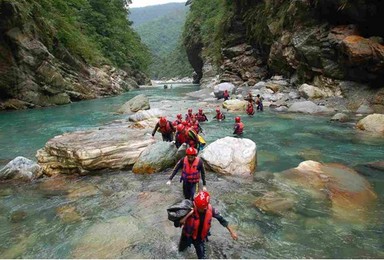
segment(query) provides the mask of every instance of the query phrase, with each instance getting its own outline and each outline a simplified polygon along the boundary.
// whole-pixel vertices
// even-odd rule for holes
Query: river
[[[257,145],[257,170],[256,174],[280,172],[296,166],[301,162],[309,159],[326,163],[333,162],[340,163],[356,169],[367,179],[378,197],[370,216],[365,223],[344,222],[333,218],[322,205],[313,205],[303,196],[297,204],[295,212],[282,216],[266,214],[252,204],[256,198],[273,188],[268,181],[250,180],[221,176],[208,171],[207,186],[212,195],[212,203],[234,227],[239,236],[239,241],[232,241],[228,232],[214,219],[207,251],[209,258],[384,258],[384,173],[364,166],[367,163],[384,159],[384,139],[355,130],[352,124],[331,123],[328,116],[315,116],[299,114],[276,113],[267,109],[251,118],[241,114],[246,127],[244,137],[253,140]],[[0,258],[195,258],[193,248],[181,253],[177,252],[177,245],[181,230],[176,228],[167,219],[165,208],[182,197],[181,186],[175,179],[170,187],[165,184],[171,169],[164,172],[150,175],[136,175],[129,171],[98,172],[91,176],[76,177],[70,176],[47,181],[39,180],[32,183],[0,183]],[[158,107],[166,102],[183,101],[183,107],[174,106],[175,112],[186,113],[185,107],[192,107],[196,112],[198,107],[195,100],[184,97],[186,93],[200,89],[195,85],[175,85],[172,89],[148,88],[132,91],[120,96],[79,102],[56,107],[0,113],[0,167],[19,155],[35,160],[34,155],[50,138],[63,133],[93,128],[127,116],[114,113],[120,106],[139,93],[144,93],[150,98],[151,106]],[[202,125],[208,144],[219,138],[231,135],[235,114],[227,113],[227,119],[220,123],[210,120]],[[205,109],[209,120],[214,117],[214,108]]]

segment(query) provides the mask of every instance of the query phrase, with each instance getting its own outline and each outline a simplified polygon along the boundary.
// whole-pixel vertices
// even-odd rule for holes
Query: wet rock
[[[147,147],[140,155],[133,167],[132,170],[134,173],[145,174],[150,174],[154,173],[159,172],[167,168],[175,166],[176,160],[177,147],[171,142],[158,142],[154,144]]]
[[[298,167],[284,171],[274,176],[286,185],[292,185],[297,188],[301,188],[311,192],[312,196],[316,196],[320,199],[321,197],[329,199],[333,216],[344,221],[360,223],[365,223],[369,217],[370,208],[376,200],[377,196],[367,180],[352,169],[340,164],[332,163],[325,164],[314,161],[303,161]]]
[[[72,199],[76,200],[80,198],[93,196],[99,193],[99,189],[96,187],[90,184],[86,184],[86,185],[79,187],[75,187],[69,190],[69,194],[67,195],[68,199]]]
[[[223,103],[223,108],[224,108],[230,111],[245,111],[248,102],[243,100],[234,99],[232,100],[227,100],[224,102]]]
[[[223,82],[225,83],[221,83],[215,86],[214,87],[213,91],[216,98],[223,98],[224,91],[227,90],[229,94],[232,94],[235,89],[235,85],[231,83],[227,82]]]
[[[164,115],[163,111],[157,108],[153,109],[147,110],[141,110],[130,116],[129,117],[129,121],[135,122],[139,121],[148,120],[146,119],[156,118],[160,117]]]
[[[251,176],[256,168],[257,161],[256,158],[256,154],[257,148],[255,143],[249,139],[243,138],[226,137],[217,140],[209,145],[203,150],[201,154],[201,158],[206,162],[206,165],[214,171],[218,173],[229,175],[244,176],[244,177]]]
[[[150,105],[148,97],[147,98],[144,94],[140,94],[131,99],[127,102],[121,107],[119,109],[117,112],[120,113],[125,114],[139,111],[140,110],[146,110],[150,109]]]
[[[36,156],[40,165],[43,169],[45,174],[49,176],[55,175],[63,173],[68,174],[72,174],[77,173],[86,174],[92,171],[104,169],[123,169],[134,164],[142,151],[149,145],[157,141],[148,137],[145,130],[130,129],[125,126],[107,127],[108,128],[86,131],[80,131],[57,136],[47,142],[44,148],[39,150]]]
[[[376,133],[382,135],[384,135],[384,114],[371,114],[360,120],[356,125],[357,128],[361,130],[364,130],[370,132]]]
[[[284,196],[282,196],[274,192],[269,192],[264,195],[264,196],[257,199],[254,203],[254,205],[263,211],[272,214],[280,215],[284,215],[287,211],[289,211],[294,207],[295,203],[296,202],[292,199]]]
[[[334,115],[331,119],[331,121],[346,122],[350,119],[349,118],[348,115],[347,115],[343,113],[338,113]]]
[[[26,219],[27,215],[28,214],[24,211],[20,210],[17,210],[13,212],[12,213],[10,217],[10,221],[13,223],[17,223],[22,221]]]
[[[330,113],[334,111],[333,109],[328,108],[324,106],[319,106],[314,103],[311,101],[303,101],[299,102],[296,102],[291,105],[288,110],[290,112],[296,112],[312,114],[321,113]]]
[[[6,165],[5,167],[0,170],[0,179],[8,179],[29,180],[34,179],[40,177],[42,174],[42,169],[39,165],[32,161],[26,158],[20,156],[18,157],[17,157]]]
[[[318,99],[334,96],[337,94],[335,92],[328,88],[321,88],[307,84],[302,84],[299,89],[299,94],[305,98],[314,99]]]
[[[81,216],[76,212],[76,208],[74,206],[66,205],[56,209],[56,212],[60,219],[65,223],[72,223],[81,220]]]
[[[146,234],[138,228],[140,224],[139,220],[131,216],[122,216],[95,224],[86,231],[83,236],[74,248],[72,255],[73,258],[105,258],[114,259],[119,258],[125,249],[135,244],[138,240],[143,238]]]
[[[370,106],[366,104],[363,104],[356,110],[356,114],[369,114],[374,113],[374,111]]]

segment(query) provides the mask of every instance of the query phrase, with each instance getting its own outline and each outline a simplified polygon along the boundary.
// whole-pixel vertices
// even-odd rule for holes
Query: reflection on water
[[[384,176],[382,171],[365,166],[365,163],[384,159],[384,141],[371,135],[357,132],[349,125],[329,122],[329,117],[314,117],[306,115],[277,114],[267,110],[263,113],[257,113],[253,118],[240,114],[246,126],[244,136],[256,142],[258,151],[258,165],[254,180],[244,180],[207,173],[207,184],[212,196],[212,202],[237,230],[240,238],[237,242],[232,241],[227,231],[214,219],[207,255],[212,258],[384,258],[383,239]],[[40,180],[31,184],[0,183],[0,258],[196,258],[192,248],[183,253],[177,252],[177,245],[181,230],[175,228],[167,218],[165,208],[182,198],[181,184],[175,181],[170,187],[164,184],[171,170],[148,176],[136,175],[129,171],[109,172],[80,178],[67,176],[46,181]],[[51,137],[65,132],[95,127],[127,116],[115,114],[116,110],[125,102],[141,91],[133,91],[121,96],[76,103],[58,107],[33,110],[0,113],[0,165],[20,155],[33,159],[36,150],[42,147]],[[378,196],[376,203],[370,212],[366,223],[352,223],[333,218],[329,202],[305,190],[288,186],[275,178],[273,174],[296,166],[304,160],[314,160],[324,162],[338,162],[355,168],[370,182]],[[188,107],[198,110],[195,101],[184,98],[186,92],[197,90],[197,86],[177,86],[172,89],[153,88],[140,90],[150,97],[152,108],[167,103],[166,113],[173,116],[180,112],[184,114]],[[296,201],[293,208],[282,215],[267,214],[256,207],[255,202],[260,196],[270,194],[285,195],[277,202],[288,203],[287,198],[294,197]],[[210,120],[202,125],[208,143],[225,136],[232,135],[233,118],[239,114],[226,113],[227,120],[220,122]],[[208,118],[213,119],[215,105],[205,109]]]

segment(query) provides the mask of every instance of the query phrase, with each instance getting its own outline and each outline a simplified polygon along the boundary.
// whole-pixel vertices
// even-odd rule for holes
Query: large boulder
[[[147,130],[130,129],[126,126],[117,126],[93,130],[68,133],[54,137],[47,142],[43,149],[38,150],[36,155],[38,162],[43,168],[45,174],[49,176],[64,173],[68,174],[79,173],[86,173],[97,170],[108,169],[121,169],[126,168],[134,164],[137,160],[140,154],[148,145],[152,144],[157,141],[147,135]]]
[[[164,112],[157,108],[153,109],[147,110],[141,110],[130,116],[129,117],[129,121],[135,122],[139,121],[148,120],[146,119],[156,118],[160,117],[164,115]]]
[[[248,176],[252,175],[256,168],[257,162],[256,153],[257,149],[256,145],[252,140],[243,138],[226,137],[217,140],[209,145],[203,150],[201,154],[201,158],[206,162],[206,165],[214,171],[222,174],[229,175]]]
[[[370,207],[377,197],[368,181],[354,170],[344,165],[333,163],[322,163],[309,160],[301,163],[295,168],[287,170],[275,175],[275,179],[278,180],[286,186],[297,187],[309,191],[314,196],[323,200],[329,200],[332,214],[337,218],[348,221],[355,222],[364,223],[369,216]]]
[[[311,114],[322,113],[330,113],[334,111],[334,110],[323,106],[319,106],[314,103],[311,101],[302,101],[300,102],[296,102],[291,105],[288,110],[290,112],[295,112]]]
[[[162,171],[167,168],[172,167],[175,165],[177,157],[176,154],[178,150],[175,145],[171,142],[165,142],[161,141],[151,145],[146,148],[140,155],[137,161],[134,165],[132,170],[134,173],[145,174],[149,174]]]
[[[214,92],[213,90],[215,97],[219,98],[223,98],[224,91],[227,90],[230,94],[234,92],[235,87],[232,83],[226,82],[222,83],[221,83],[215,86],[214,87]]]
[[[333,96],[337,95],[330,89],[326,88],[320,88],[312,85],[306,84],[302,84],[299,89],[299,94],[305,98],[312,99],[319,99]]]
[[[371,132],[381,134],[379,135],[384,135],[384,114],[371,114],[360,120],[356,125],[357,128],[363,130]]]
[[[18,156],[10,162],[4,167],[0,170],[0,179],[10,179],[29,180],[37,178],[41,176],[42,174],[42,168],[37,164],[31,160],[28,159],[20,156]]]
[[[122,113],[125,114],[139,111],[140,110],[146,110],[150,109],[149,99],[144,94],[140,94],[131,99],[127,102],[121,107],[119,108],[118,113]]]
[[[226,109],[230,111],[245,111],[248,102],[243,100],[233,99],[229,100],[224,101],[222,106]]]

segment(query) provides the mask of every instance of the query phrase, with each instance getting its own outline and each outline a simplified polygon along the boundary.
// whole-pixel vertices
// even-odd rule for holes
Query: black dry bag
[[[168,218],[169,220],[174,222],[180,220],[190,212],[193,207],[193,203],[192,201],[188,199],[185,199],[181,201],[174,204],[168,208],[167,207]]]

